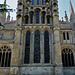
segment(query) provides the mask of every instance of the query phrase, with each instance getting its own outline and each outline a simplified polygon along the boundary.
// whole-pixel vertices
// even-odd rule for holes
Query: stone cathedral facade
[[[70,0],[69,15],[69,20],[66,11],[65,12],[65,22],[62,17],[62,21],[59,21],[58,3],[58,1],[56,0],[18,0],[17,9],[17,14],[16,18],[17,18],[14,22],[13,17],[11,21],[10,20],[10,12],[8,13],[7,20],[6,19],[6,14],[5,12],[2,16],[0,13],[0,22],[6,27],[4,28],[0,27],[0,75],[75,75],[75,14]],[[6,0],[5,1],[4,3],[6,3]]]

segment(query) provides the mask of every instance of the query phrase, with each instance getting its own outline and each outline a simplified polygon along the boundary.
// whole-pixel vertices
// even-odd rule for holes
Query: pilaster
[[[42,60],[40,60],[42,65],[43,63],[44,65],[44,34],[45,33],[41,32],[41,36],[40,43],[40,49],[41,53],[40,51],[41,59]]]
[[[31,39],[30,44],[30,64],[33,64],[34,60],[33,58],[34,56],[33,57],[34,53],[34,34],[35,33],[31,32],[31,36],[30,39],[31,37],[30,41]]]

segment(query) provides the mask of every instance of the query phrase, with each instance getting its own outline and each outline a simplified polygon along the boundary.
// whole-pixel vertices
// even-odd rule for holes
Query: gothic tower
[[[15,30],[15,43],[19,45],[20,49],[19,58],[19,66],[23,65],[25,65],[20,68],[19,67],[18,73],[21,74],[44,74],[44,70],[47,69],[45,72],[45,74],[51,74],[56,75],[54,74],[59,74],[64,75],[62,74],[62,70],[61,53],[61,48],[59,34],[60,29],[59,26],[59,20],[58,5],[58,1],[56,0],[18,0],[17,17],[17,24]],[[27,69],[27,67],[31,67],[29,68],[33,71],[31,73],[29,69]],[[27,70],[23,72],[23,69],[25,69]],[[48,72],[46,71],[51,70],[51,72]],[[60,68],[60,72],[59,70]]]

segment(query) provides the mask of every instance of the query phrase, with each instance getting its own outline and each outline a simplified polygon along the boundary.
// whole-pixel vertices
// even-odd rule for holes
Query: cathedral
[[[17,5],[16,20],[13,20],[13,17],[10,21],[10,11],[6,19],[6,13],[3,14],[3,16],[0,12],[0,21],[5,27],[6,28],[0,27],[0,75],[75,75],[75,13],[72,5],[71,0],[69,2],[69,19],[66,11],[64,16],[65,20],[62,18],[61,22],[59,19],[58,4],[58,0],[18,0]],[[6,4],[6,0],[4,2],[4,4]]]

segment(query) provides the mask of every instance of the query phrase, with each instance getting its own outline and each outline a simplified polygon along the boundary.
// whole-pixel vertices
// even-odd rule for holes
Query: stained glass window
[[[32,5],[34,5],[34,0],[32,0]]]
[[[42,15],[42,24],[45,24],[45,12],[43,12]]]
[[[39,24],[39,17],[40,19],[39,15],[40,17],[40,13],[39,9],[37,10],[36,11],[36,24]]]
[[[34,63],[40,63],[40,31],[38,30],[35,31],[34,40]]]
[[[33,24],[33,12],[31,12],[30,15],[30,23]]]
[[[25,64],[29,64],[30,56],[30,31],[28,31],[26,32],[26,36],[25,49],[25,53],[24,62]]]
[[[25,24],[28,24],[28,16],[25,16]]]
[[[50,57],[49,44],[49,32],[46,30],[44,33],[44,61],[45,63],[49,63],[50,61]]]
[[[37,5],[39,5],[39,0],[37,0]]]
[[[50,16],[47,16],[47,24],[50,24]]]
[[[44,5],[44,0],[42,0],[42,5]]]

